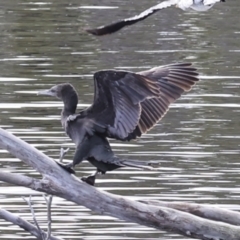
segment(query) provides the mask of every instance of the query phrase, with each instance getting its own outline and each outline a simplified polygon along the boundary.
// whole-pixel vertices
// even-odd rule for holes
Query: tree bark
[[[240,225],[240,213],[238,212],[233,211],[217,207],[213,205],[199,204],[194,203],[174,202],[168,202],[153,200],[142,200],[138,202],[140,202],[151,205],[171,208],[185,212],[204,218],[227,223],[238,226]]]
[[[188,237],[206,240],[240,240],[240,227],[221,222],[218,222],[199,217],[189,213],[183,212],[183,209],[177,210],[169,205],[167,207],[154,204],[148,204],[128,199],[128,198],[108,193],[86,184],[74,176],[69,174],[56,164],[54,160],[42,153],[32,146],[4,130],[0,128],[0,147],[9,151],[10,153],[38,171],[42,175],[43,179],[37,179],[31,178],[18,174],[9,174],[9,180],[6,176],[6,173],[0,171],[0,180],[5,181],[9,183],[28,187],[32,189],[61,197],[90,209],[100,214],[104,214],[130,222],[136,223],[161,230],[165,230],[173,233],[177,233]]]

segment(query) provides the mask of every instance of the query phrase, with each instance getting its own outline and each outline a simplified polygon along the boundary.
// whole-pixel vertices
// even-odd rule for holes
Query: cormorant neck
[[[64,108],[63,109],[64,115],[68,115],[75,114],[78,102],[78,96],[77,94],[74,90],[70,92],[64,96],[63,97]]]

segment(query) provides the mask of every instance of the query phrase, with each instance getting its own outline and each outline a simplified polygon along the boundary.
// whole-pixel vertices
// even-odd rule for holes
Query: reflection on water
[[[181,61],[191,61],[200,69],[202,81],[188,94],[182,97],[177,103],[172,105],[169,112],[156,127],[137,141],[126,143],[110,140],[115,153],[134,159],[160,160],[162,168],[158,171],[140,171],[130,168],[120,169],[100,177],[96,185],[101,189],[135,199],[156,199],[170,201],[175,200],[217,204],[226,208],[239,210],[239,137],[239,115],[240,108],[239,95],[239,59],[240,45],[238,40],[240,32],[236,27],[240,10],[238,2],[234,1],[216,5],[211,11],[205,13],[183,12],[173,8],[161,12],[138,24],[124,29],[118,33],[100,38],[95,38],[84,33],[84,28],[110,22],[114,19],[130,16],[157,3],[154,1],[136,1],[128,4],[124,1],[103,1],[99,3],[89,0],[65,2],[61,1],[43,2],[9,1],[4,2],[0,11],[1,22],[0,27],[1,34],[0,77],[0,108],[1,114],[0,125],[54,158],[58,158],[60,146],[71,147],[65,161],[71,161],[73,154],[73,145],[63,132],[59,121],[62,104],[54,99],[36,96],[37,91],[61,82],[71,82],[78,90],[80,98],[79,109],[90,105],[93,97],[93,85],[92,74],[97,70],[109,68],[125,69],[137,71],[160,65]],[[67,239],[165,239],[185,239],[179,236],[112,219],[111,217],[98,215],[84,208],[54,196],[53,205],[53,233]],[[0,206],[31,220],[31,213],[21,197],[32,193],[37,217],[42,226],[47,227],[45,201],[41,195],[28,189],[0,183]],[[39,174],[1,149],[0,163],[3,169],[36,177]],[[10,223],[0,220],[1,239],[30,239],[29,235]],[[92,165],[85,162],[77,168],[78,177],[94,172]]]

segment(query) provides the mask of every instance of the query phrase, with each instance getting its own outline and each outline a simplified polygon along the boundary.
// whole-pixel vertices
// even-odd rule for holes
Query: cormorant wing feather
[[[149,98],[158,97],[160,93],[157,79],[152,79],[149,77],[125,71],[106,70],[97,72],[94,75],[95,94],[93,104],[86,111],[86,115],[88,119],[92,119],[99,126],[105,125],[105,134],[110,137],[122,140],[126,138],[136,127],[139,121],[141,110],[141,102]]]
[[[137,73],[157,80],[160,90],[160,97],[156,98],[147,99],[141,102],[141,106],[142,110],[138,125],[133,132],[129,134],[126,140],[134,139],[140,136],[149,130],[165,115],[168,110],[170,104],[177,100],[183,93],[189,91],[195,83],[199,80],[198,75],[195,68],[191,67],[191,63],[181,63],[177,64],[173,64],[154,68],[147,71]]]
[[[118,21],[110,24],[109,25],[101,26],[95,29],[86,29],[86,31],[94,35],[98,35],[99,36],[113,33],[117,31],[126,26],[131,25],[143,20],[148,17],[160,10],[167,8],[173,5],[175,5],[180,1],[178,0],[167,0],[165,1],[160,3],[152,7],[133,17],[121,20]]]

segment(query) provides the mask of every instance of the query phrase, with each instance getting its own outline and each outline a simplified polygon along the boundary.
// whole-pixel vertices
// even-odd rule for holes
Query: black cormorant
[[[108,25],[97,27],[99,28],[91,29],[86,29],[86,31],[94,35],[98,35],[99,36],[113,33],[117,31],[126,26],[131,25],[143,20],[148,17],[160,10],[167,8],[174,5],[183,10],[187,10],[192,9],[196,11],[206,11],[210,9],[215,3],[220,2],[225,2],[225,0],[166,0],[144,11],[138,15],[112,23]]]
[[[93,165],[97,168],[97,172],[104,173],[120,167],[127,166],[142,168],[149,168],[150,162],[122,159],[114,155],[107,138],[113,138],[124,141],[129,141],[138,137],[149,130],[164,116],[168,109],[170,104],[180,97],[185,91],[189,91],[194,84],[199,80],[197,70],[192,67],[190,63],[180,63],[156,67],[146,71],[136,73],[124,71],[110,70],[99,71],[94,74],[94,79],[95,91],[93,104],[89,107],[77,113],[78,96],[76,91],[72,85],[68,83],[58,84],[47,90],[40,91],[38,94],[54,96],[63,101],[64,105],[61,115],[61,119],[62,125],[68,135],[76,145],[76,149],[72,163],[62,166],[71,173],[73,173],[72,167],[84,160],[88,160]],[[95,175],[84,180],[93,185],[95,180]]]

